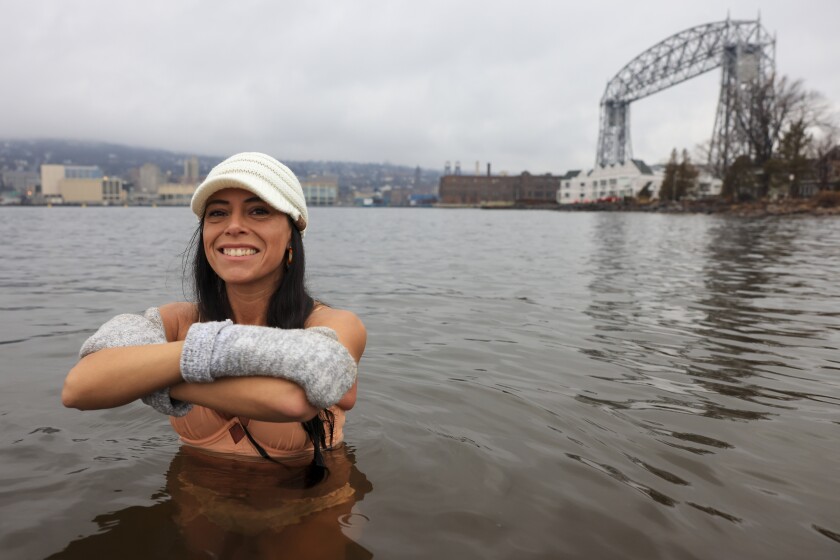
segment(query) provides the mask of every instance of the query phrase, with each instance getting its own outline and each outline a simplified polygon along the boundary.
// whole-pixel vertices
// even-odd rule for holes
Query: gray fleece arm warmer
[[[181,357],[181,374],[187,382],[210,382],[219,377],[262,375],[282,378],[295,382],[303,388],[310,403],[319,408],[326,408],[338,402],[354,383],[357,375],[357,366],[349,351],[339,342],[334,330],[324,327],[306,329],[284,329],[233,324],[229,321],[192,324],[188,332]]]
[[[106,348],[124,347],[166,343],[167,341],[161,318],[157,308],[148,308],[143,315],[129,314],[122,314],[115,317],[104,324],[89,338],[84,343],[80,351],[80,358]],[[192,405],[186,402],[170,399],[169,388],[166,387],[142,398],[143,402],[164,414],[175,416],[182,416],[188,413]]]

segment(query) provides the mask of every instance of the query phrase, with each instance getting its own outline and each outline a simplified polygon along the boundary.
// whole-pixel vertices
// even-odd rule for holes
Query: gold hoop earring
[[[286,266],[287,268],[292,264],[293,260],[293,251],[291,247],[288,248],[288,253]]]

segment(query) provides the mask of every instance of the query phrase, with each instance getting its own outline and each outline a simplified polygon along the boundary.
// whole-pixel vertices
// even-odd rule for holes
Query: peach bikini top
[[[261,457],[258,452],[249,440],[242,427],[243,421],[238,417],[228,418],[211,409],[195,404],[189,413],[182,417],[170,417],[170,422],[183,443],[215,453],[231,454],[248,457]],[[254,439],[270,456],[283,459],[292,459],[312,457],[313,447],[300,423],[294,422],[280,423],[250,420],[245,424]],[[343,441],[343,428],[345,420],[345,412],[336,405],[330,408],[335,418],[332,445],[330,441],[329,425],[325,425],[327,448],[334,447]]]

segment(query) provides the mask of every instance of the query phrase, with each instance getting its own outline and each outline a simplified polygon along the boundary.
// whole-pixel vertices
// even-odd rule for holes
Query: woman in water
[[[343,439],[344,414],[356,404],[356,371],[366,345],[366,328],[352,312],[336,309],[312,299],[304,285],[305,263],[302,238],[308,224],[308,214],[301,186],[292,172],[273,158],[256,152],[236,154],[215,167],[195,192],[190,206],[201,222],[193,238],[195,303],[173,303],[147,310],[143,315],[120,315],[103,325],[82,347],[80,360],[65,379],[62,397],[63,405],[84,410],[111,408],[139,399],[170,416],[171,423],[185,444],[220,456],[294,463],[311,458],[317,473],[326,465],[320,449],[336,447]]]

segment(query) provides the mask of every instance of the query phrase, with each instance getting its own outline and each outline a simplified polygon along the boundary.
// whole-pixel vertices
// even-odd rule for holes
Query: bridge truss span
[[[633,157],[630,139],[630,103],[636,101],[720,67],[723,69],[720,95],[710,154],[711,164],[717,168],[724,168],[739,155],[748,151],[745,135],[739,128],[741,121],[739,112],[747,111],[749,84],[768,79],[775,70],[775,42],[757,20],[727,20],[690,28],[665,39],[631,60],[609,81],[601,101],[601,113],[596,164],[602,166],[625,162]]]

